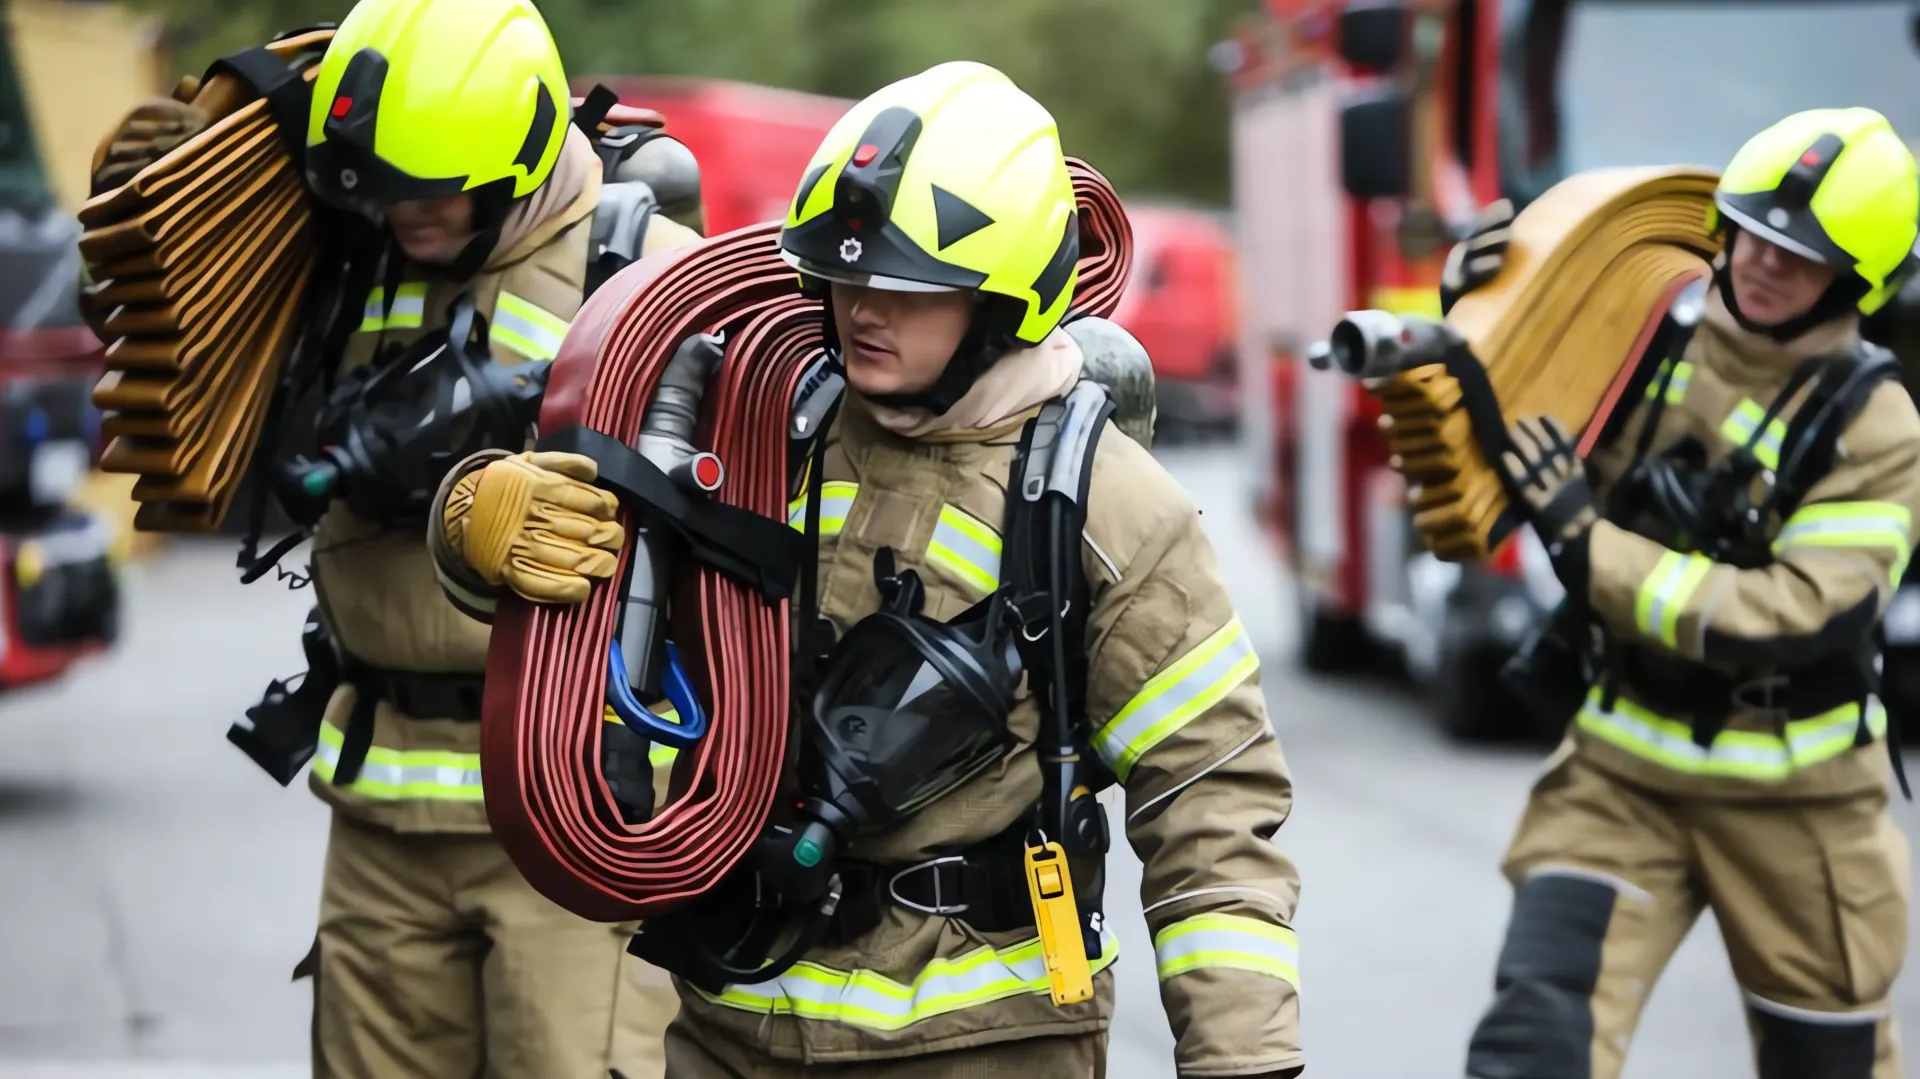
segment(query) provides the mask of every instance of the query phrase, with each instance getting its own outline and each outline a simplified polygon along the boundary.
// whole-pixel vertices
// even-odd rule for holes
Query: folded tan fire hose
[[[670,799],[643,825],[624,824],[599,769],[609,650],[617,617],[618,587],[598,584],[584,604],[554,608],[508,599],[496,614],[487,670],[481,753],[486,805],[493,829],[525,877],[543,894],[580,916],[610,923],[659,915],[717,885],[751,848],[772,806],[787,754],[790,717],[789,608],[703,563],[685,567],[671,613],[671,633],[711,721],[705,737],[675,760]],[[801,296],[794,271],[778,256],[777,225],[769,223],[731,232],[689,249],[648,258],[620,272],[592,296],[571,325],[551,374],[539,427],[545,438],[579,425],[632,445],[654,386],[679,343],[692,334],[726,328],[725,356],[705,395],[697,443],[722,459],[725,479],[713,499],[784,524],[789,500],[789,423],[797,382],[822,347],[819,303]],[[1115,307],[1128,278],[1131,232],[1112,188],[1092,168],[1070,161],[1083,215],[1077,310],[1105,316]],[[622,579],[635,550],[630,542],[614,580]],[[634,536],[632,508],[622,508],[623,523]]]
[[[1616,168],[1579,174],[1556,185],[1517,215],[1502,271],[1493,281],[1461,297],[1445,322],[1468,343],[1486,371],[1505,421],[1528,415],[1551,415],[1582,436],[1582,453],[1618,403],[1624,387],[1644,359],[1647,346],[1673,299],[1687,283],[1706,277],[1720,244],[1706,227],[1717,175],[1697,168]],[[1428,547],[1442,560],[1460,562],[1485,558],[1518,523],[1499,476],[1485,458],[1459,381],[1437,362],[1393,375],[1373,387],[1383,401],[1392,466],[1406,478],[1417,530]]]
[[[93,395],[109,442],[100,465],[106,472],[135,473],[136,527],[148,531],[206,531],[215,528],[227,511],[251,460],[282,364],[301,328],[303,300],[315,269],[308,191],[267,102],[232,70],[215,70],[193,97],[213,123],[123,184],[88,201],[78,215],[85,230],[79,246],[94,281],[85,299],[107,341],[106,372]],[[311,81],[331,30],[300,33],[266,48]]]

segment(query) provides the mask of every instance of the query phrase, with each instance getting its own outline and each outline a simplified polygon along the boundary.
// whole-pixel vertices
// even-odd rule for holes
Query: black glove
[[[1514,493],[1521,499],[1529,522],[1545,546],[1556,573],[1570,595],[1584,600],[1587,592],[1590,529],[1599,520],[1582,462],[1564,428],[1551,417],[1519,419],[1509,429],[1510,450],[1503,455],[1502,467]]]
[[[1491,203],[1480,211],[1468,236],[1451,249],[1443,269],[1440,287],[1441,310],[1444,315],[1460,297],[1492,280],[1502,269],[1515,214],[1511,201],[1503,198]]]

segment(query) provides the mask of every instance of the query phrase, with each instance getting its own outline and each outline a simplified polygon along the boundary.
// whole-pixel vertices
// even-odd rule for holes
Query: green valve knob
[[[794,859],[803,866],[810,867],[818,865],[822,858],[823,854],[821,847],[811,839],[802,839],[796,843],[793,852]]]
[[[316,470],[307,474],[302,480],[302,487],[307,494],[318,497],[327,494],[331,486],[331,476],[328,471]]]

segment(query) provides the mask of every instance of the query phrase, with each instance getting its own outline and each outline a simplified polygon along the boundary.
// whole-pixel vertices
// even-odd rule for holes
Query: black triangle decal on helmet
[[[535,105],[535,111],[525,140],[513,163],[531,173],[537,169],[558,118],[558,109],[546,84],[541,82]]]
[[[1051,308],[1068,282],[1078,263],[1080,251],[1078,229],[1079,216],[1077,212],[1068,218],[1060,242],[1053,255],[1036,279],[1033,287],[1039,302],[1038,310],[1044,311]]]
[[[938,246],[942,250],[994,223],[993,219],[958,196],[936,185],[931,185],[936,217]]]

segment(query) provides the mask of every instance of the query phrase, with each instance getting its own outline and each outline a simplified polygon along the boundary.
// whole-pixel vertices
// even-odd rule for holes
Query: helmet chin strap
[[[1865,283],[1856,273],[1841,272],[1816,302],[1803,314],[1777,324],[1763,325],[1754,321],[1741,309],[1731,277],[1732,254],[1734,245],[1743,232],[1730,228],[1722,257],[1714,270],[1714,281],[1726,306],[1738,325],[1750,332],[1766,336],[1781,343],[1790,342],[1818,326],[1845,315],[1854,308],[1867,291]]]

